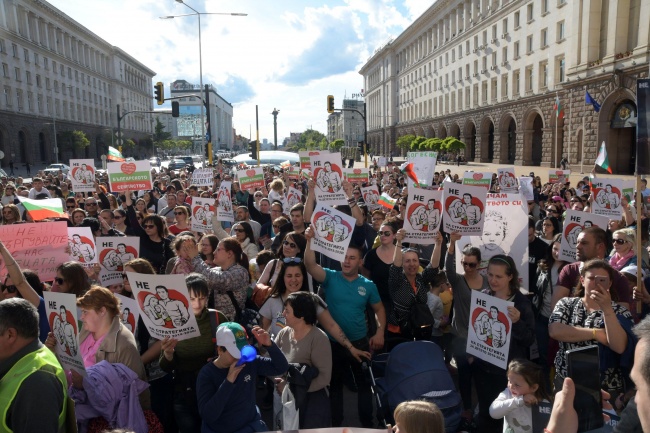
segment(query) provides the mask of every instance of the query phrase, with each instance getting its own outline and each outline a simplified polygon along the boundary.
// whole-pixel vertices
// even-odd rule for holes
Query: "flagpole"
[[[641,251],[643,251],[642,240],[642,205],[641,182],[641,176],[638,174],[638,158],[636,162],[637,168],[635,171],[636,181],[636,195],[635,199],[636,211],[636,243],[637,259],[639,262],[639,266],[637,266],[637,283],[636,287],[643,287],[642,268],[640,265],[642,260],[642,256]],[[636,301],[636,311],[639,316],[642,312],[642,301]]]
[[[581,157],[581,164],[580,168],[581,170],[580,174],[584,174],[583,168],[584,160],[584,151],[586,143],[586,133],[585,124],[586,110],[583,114],[582,119],[582,129],[583,134],[582,136]]]

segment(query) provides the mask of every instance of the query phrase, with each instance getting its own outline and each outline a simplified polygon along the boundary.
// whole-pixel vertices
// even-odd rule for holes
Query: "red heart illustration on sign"
[[[556,175],[558,176],[562,176],[563,175],[563,171],[556,171]]]
[[[481,173],[477,173],[473,174],[473,179],[478,181],[479,180],[483,178],[483,174]]]
[[[361,174],[362,170],[360,169],[354,169],[353,172],[355,174]]]
[[[255,176],[256,172],[257,171],[250,169],[252,170],[247,170],[246,173],[248,177],[252,177]]]
[[[309,152],[309,154],[307,155],[311,156],[315,156],[319,155],[319,152]]]
[[[135,163],[123,163],[120,168],[123,173],[129,175],[133,174],[136,170],[136,166]]]

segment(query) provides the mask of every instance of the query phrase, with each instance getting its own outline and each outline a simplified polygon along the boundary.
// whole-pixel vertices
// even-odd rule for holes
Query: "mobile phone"
[[[576,390],[574,402],[574,408],[578,415],[578,432],[584,432],[602,427],[604,423],[602,411],[602,400],[599,361],[599,352],[597,344],[585,347],[566,351],[568,367],[568,375],[574,382]]]
[[[602,276],[596,276],[595,279],[596,279],[596,283],[603,286],[603,287],[607,287],[608,283],[608,277]]]

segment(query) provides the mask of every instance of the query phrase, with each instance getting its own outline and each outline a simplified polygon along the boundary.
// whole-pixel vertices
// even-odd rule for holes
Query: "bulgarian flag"
[[[291,163],[288,160],[281,163],[280,162],[280,167],[283,169],[287,169],[291,167]]]
[[[53,198],[38,200],[25,198],[18,196],[21,203],[34,221],[38,221],[49,218],[68,218],[68,215],[63,210],[62,201],[58,198]]]
[[[559,119],[562,119],[564,115],[564,112],[558,95],[556,95],[556,99],[554,105],[554,109],[556,113],[556,117]]]
[[[414,171],[414,165],[413,163],[406,162],[400,166],[400,171],[405,174],[411,179],[413,180],[416,186],[420,183],[419,182],[416,174]]]
[[[596,179],[596,177],[594,173],[593,172],[589,174],[589,186],[590,192],[593,188],[593,184]]]
[[[378,204],[390,210],[394,207],[397,200],[392,198],[386,193],[382,193],[377,202],[377,204]]]
[[[610,166],[609,167],[609,162],[607,154],[605,142],[603,141],[601,145],[597,159],[596,158],[595,165],[596,165],[606,170],[607,170],[608,173],[612,174],[613,172]]]
[[[120,151],[111,146],[110,145],[108,149],[109,149],[107,157],[108,160],[121,162],[125,161],[125,159],[122,155]]]

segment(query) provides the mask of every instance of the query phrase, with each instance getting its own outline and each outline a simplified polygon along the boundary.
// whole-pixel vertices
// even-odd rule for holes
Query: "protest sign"
[[[62,263],[69,261],[69,254],[65,251],[68,244],[68,230],[67,223],[62,221],[51,222],[18,224],[0,225],[0,238],[18,264],[21,269],[29,269],[35,271],[42,281],[52,281],[56,276],[56,268]],[[6,266],[0,266],[0,278],[4,281],[7,271]]]
[[[534,200],[534,191],[532,183],[533,182],[533,178],[526,176],[519,178],[520,194],[526,199],[524,200],[530,201]]]
[[[137,326],[138,321],[140,314],[137,301],[134,299],[126,297],[122,295],[116,294],[115,296],[119,299],[120,303],[120,321],[122,322],[123,326],[133,333],[135,333]]]
[[[95,180],[95,176],[94,159],[70,159],[70,175],[72,186],[72,192],[95,192],[95,188],[94,184]]]
[[[432,184],[437,161],[437,156],[438,152],[432,151],[427,151],[423,152],[407,152],[407,162],[413,163],[413,169],[417,177],[420,186],[428,186]]]
[[[383,156],[381,156],[377,158],[377,163],[378,167],[386,167],[387,165],[387,157]]]
[[[464,185],[477,186],[481,186],[487,189],[489,189],[491,185],[492,176],[492,172],[476,172],[466,171],[463,176],[462,183]]]
[[[98,263],[94,238],[90,227],[68,227],[68,244],[70,248],[70,260],[76,261],[83,264]]]
[[[152,190],[152,182],[149,161],[133,161],[131,162],[115,162],[107,163],[107,171],[109,179],[111,191],[116,192],[122,192],[128,190]]]
[[[214,170],[211,168],[203,168],[199,169],[195,169],[191,176],[191,183],[199,187],[203,186],[207,186],[209,187],[213,185],[214,179]]]
[[[623,181],[622,182],[622,194],[621,198],[625,198],[626,201],[627,199],[628,204],[632,204],[635,198],[634,196],[635,184],[635,180],[625,180]]]
[[[468,336],[466,350],[469,355],[473,355],[502,369],[506,369],[507,365],[512,331],[512,323],[507,311],[507,307],[514,306],[514,302],[509,302],[476,290],[472,290],[470,313],[470,322],[468,328]]]
[[[231,181],[222,181],[219,188],[216,201],[213,205],[216,205],[217,217],[218,221],[227,221],[234,222],[234,212],[232,203],[231,190]]]
[[[481,261],[477,269],[485,275],[487,271],[487,264],[493,256],[503,254],[512,257],[519,272],[519,282],[523,292],[527,293],[531,288],[529,288],[528,243],[528,222],[527,213],[522,206],[523,201],[520,194],[512,193],[487,194],[484,228],[481,235],[475,236],[464,236],[457,241],[457,250],[461,252],[466,245],[478,247],[481,253]],[[462,269],[462,254],[456,254],[456,264],[458,269]]]
[[[500,192],[509,193],[514,192],[518,192],[517,182],[515,173],[514,168],[510,167],[506,168],[498,168],[497,170],[498,184],[500,188]]]
[[[609,219],[608,217],[580,211],[572,210],[567,210],[563,226],[559,258],[561,260],[572,262],[576,262],[576,249],[578,242],[578,237],[583,229],[594,226],[607,230]]]
[[[208,198],[192,197],[191,213],[192,211],[191,229],[195,231],[202,232],[212,229],[212,218],[215,214],[215,199]]]
[[[594,178],[592,181],[592,192],[594,199],[592,203],[592,212],[597,215],[607,216],[611,219],[620,219],[624,209],[621,205],[621,201],[623,186],[623,181],[615,179]]]
[[[101,266],[99,278],[102,285],[106,287],[109,285],[121,283],[123,282],[124,263],[139,257],[140,238],[136,237],[98,237],[96,240],[96,247],[99,262]]]
[[[183,340],[198,337],[200,333],[195,316],[189,302],[189,293],[185,281],[185,276],[176,274],[164,275],[156,275],[127,272],[127,277],[139,309],[141,317],[151,336],[156,339],[161,339],[168,337]]]
[[[288,189],[286,198],[283,204],[284,212],[288,215],[292,207],[297,204],[302,202],[302,192],[296,188],[290,187]]]
[[[300,167],[296,166],[292,166],[286,171],[287,173],[287,177],[291,180],[297,181],[300,177],[301,171]]]
[[[343,173],[341,155],[339,154],[325,154],[310,157],[313,175],[316,185],[315,192],[318,203],[334,205],[347,205],[347,199],[342,187],[342,177]]]
[[[309,151],[300,151],[299,153],[300,165],[300,169],[307,169],[311,170],[312,168],[310,157],[315,156],[329,154],[329,151],[321,151],[311,150]]]
[[[443,187],[444,217],[444,231],[448,233],[459,232],[466,235],[480,235],[483,229],[484,219],[485,205],[487,193],[487,189],[480,186],[469,186],[452,183],[445,183]]]
[[[429,245],[435,243],[434,233],[439,231],[442,214],[442,191],[438,190],[429,190],[412,187],[408,190],[407,207],[406,214],[404,220],[404,227],[406,234],[404,241],[416,243],[422,245]]]
[[[311,249],[317,252],[320,252],[334,260],[343,261],[351,239],[352,232],[355,226],[355,219],[331,207],[318,202],[315,207],[312,217],[311,226],[314,230],[315,235],[311,241]]]
[[[570,170],[562,170],[552,169],[554,170],[549,170],[549,183],[553,184],[557,183],[564,184],[568,181],[569,181],[569,177],[571,172]]]
[[[246,190],[254,188],[261,188],[265,186],[263,168],[261,167],[252,167],[247,169],[237,171],[237,177],[239,181],[241,190]]]
[[[43,294],[46,312],[50,329],[56,340],[55,353],[64,370],[73,370],[86,377],[85,367],[79,348],[80,343],[79,338],[79,334],[76,299],[74,294],[45,291]]]
[[[380,195],[377,186],[373,185],[374,186],[361,187],[362,196],[366,205],[371,212],[382,207],[378,202]]]
[[[364,183],[369,183],[369,169],[365,168],[353,168],[351,169],[343,169],[344,174],[347,181],[353,184],[358,184],[359,186]]]

